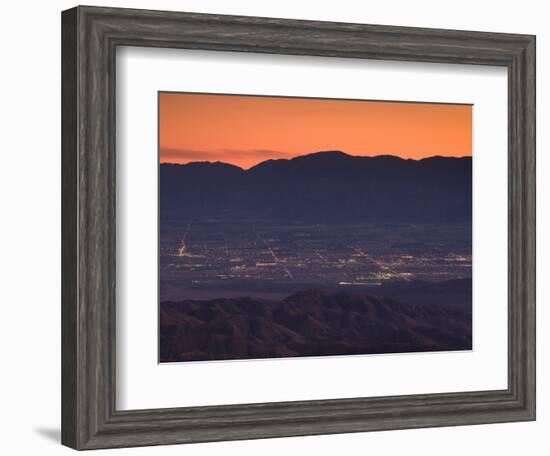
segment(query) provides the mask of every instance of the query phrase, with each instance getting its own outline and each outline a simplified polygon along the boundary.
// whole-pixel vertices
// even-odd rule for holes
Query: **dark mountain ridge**
[[[405,159],[388,155],[369,157],[352,156],[339,151],[325,151],[301,156],[290,159],[267,160],[247,170],[221,162],[195,162],[184,165],[160,164],[160,201],[161,217],[193,219],[202,218],[265,219],[287,221],[331,222],[335,221],[388,222],[465,222],[471,220],[472,174],[472,157],[432,157],[419,160]]]
[[[248,297],[215,299],[207,301],[191,300],[176,302],[161,302],[160,307],[160,361],[164,362],[306,356],[364,354],[471,349],[471,310],[441,305],[408,304],[385,298],[376,298],[367,294],[333,293],[316,288],[299,292],[279,301]]]

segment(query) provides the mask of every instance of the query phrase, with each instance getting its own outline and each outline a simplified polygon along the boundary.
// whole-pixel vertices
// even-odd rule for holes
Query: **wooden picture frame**
[[[62,444],[77,449],[88,449],[245,439],[535,420],[535,36],[523,35],[352,24],[93,7],[78,7],[62,12]],[[115,153],[115,49],[120,46],[136,46],[392,60],[502,66],[508,68],[508,165],[509,260],[508,265],[508,388],[503,390],[219,406],[118,411],[115,405]]]

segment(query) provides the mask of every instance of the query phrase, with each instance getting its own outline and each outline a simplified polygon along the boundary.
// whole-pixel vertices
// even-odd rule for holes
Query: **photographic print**
[[[168,92],[159,92],[159,362],[176,362],[467,350],[472,349],[472,104],[458,104]]]

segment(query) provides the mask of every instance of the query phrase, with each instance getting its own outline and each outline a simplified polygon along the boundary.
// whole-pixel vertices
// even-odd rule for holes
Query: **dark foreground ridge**
[[[471,350],[471,308],[449,307],[444,305],[406,304],[390,299],[375,298],[366,294],[332,293],[316,289],[296,293],[280,301],[275,301],[246,297],[204,301],[192,300],[177,302],[164,302],[160,304],[160,362],[220,360],[307,356],[341,355],[461,350]]]
[[[472,215],[472,158],[433,157],[420,160],[403,159],[393,156],[362,157],[349,155],[338,151],[327,151],[296,157],[292,159],[268,160],[248,170],[224,163],[196,162],[185,165],[160,164],[160,201],[161,217],[190,219],[213,218],[220,220],[225,218],[240,219],[275,219],[281,221],[338,222],[470,222]]]

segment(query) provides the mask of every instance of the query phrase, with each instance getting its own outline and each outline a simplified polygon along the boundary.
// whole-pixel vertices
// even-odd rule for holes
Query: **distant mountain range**
[[[387,155],[372,157],[352,156],[339,151],[325,151],[301,156],[291,159],[267,160],[247,170],[226,163],[196,162],[184,165],[160,164],[160,217],[176,218],[255,219],[274,219],[284,221],[326,222],[470,222],[472,215],[472,158],[433,157],[420,160],[404,159]]]
[[[160,362],[166,362],[308,356],[388,353],[426,351],[470,350],[472,329],[471,306],[446,306],[444,302],[436,304],[407,304],[386,298],[376,298],[366,294],[338,292],[334,293],[317,289],[311,289],[296,293],[280,301],[275,301],[249,297],[216,299],[208,301],[190,300],[175,302],[161,302],[160,307]]]

